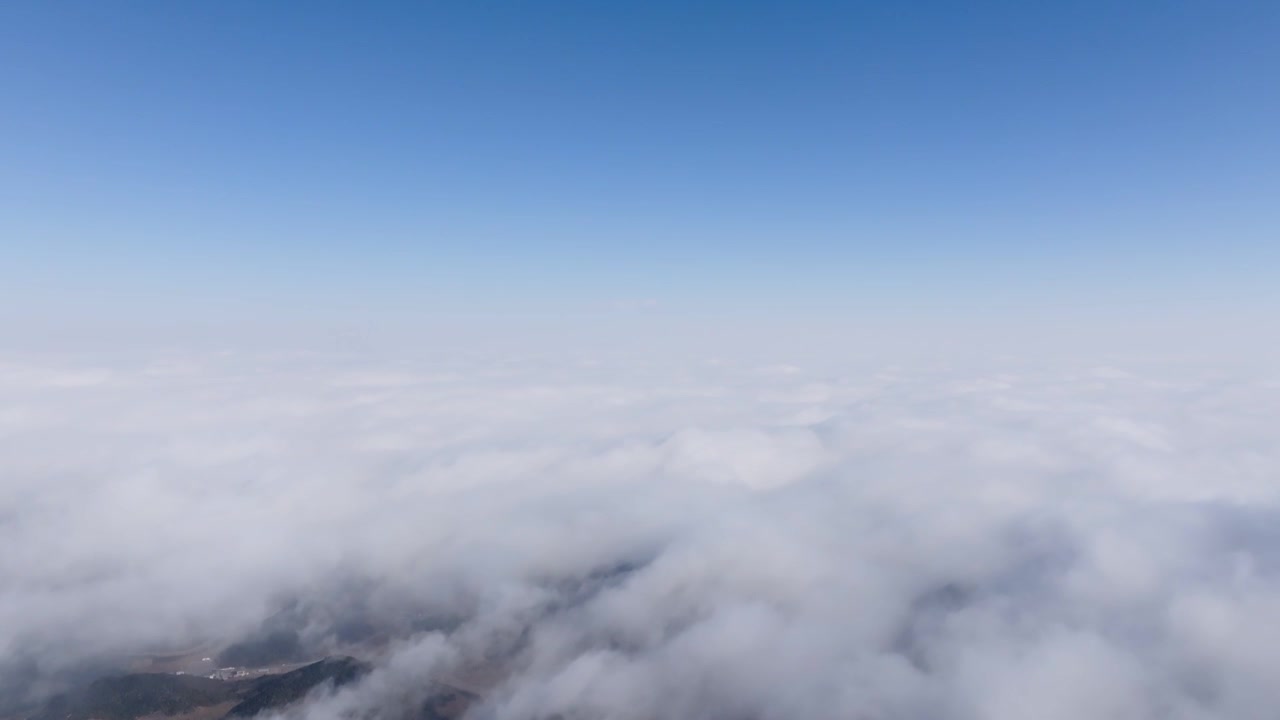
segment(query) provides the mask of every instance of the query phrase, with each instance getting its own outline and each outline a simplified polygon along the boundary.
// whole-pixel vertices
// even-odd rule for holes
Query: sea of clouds
[[[289,607],[308,653],[345,652],[357,638],[379,637],[375,670],[363,682],[309,702],[299,713],[322,719],[402,708],[433,679],[486,669],[474,718],[691,719],[1179,720],[1272,718],[1280,698],[1280,374],[1222,368],[1001,360],[963,365],[830,362],[818,367],[705,360],[601,361],[506,357],[382,359],[340,354],[222,353],[98,359],[13,354],[0,358],[0,685],[9,698],[52,692],[64,678],[124,655],[167,652],[245,637]]]

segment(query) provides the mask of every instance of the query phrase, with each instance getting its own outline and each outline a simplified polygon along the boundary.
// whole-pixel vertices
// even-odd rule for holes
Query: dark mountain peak
[[[368,665],[354,658],[342,656],[326,658],[286,673],[242,680],[229,681],[195,675],[145,673],[121,675],[99,678],[71,692],[54,697],[43,705],[29,720],[134,720],[146,716],[220,717],[225,711],[228,718],[248,718],[267,710],[280,709],[301,700],[317,687],[337,688],[358,680],[370,670]]]
[[[360,679],[369,671],[369,665],[351,657],[342,656],[327,658],[283,674],[260,678],[254,682],[241,701],[228,712],[227,717],[251,717],[269,709],[278,709],[294,703],[306,697],[314,688],[326,685],[331,688],[338,688]]]

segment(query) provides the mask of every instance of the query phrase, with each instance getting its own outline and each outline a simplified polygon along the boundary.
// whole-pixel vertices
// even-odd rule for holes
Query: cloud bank
[[[963,368],[857,365],[816,368],[707,362],[578,362],[496,358],[463,362],[230,353],[95,361],[17,355],[0,358],[0,691],[14,699],[52,691],[68,678],[129,657],[275,637],[274,651],[303,655],[363,648],[376,666],[364,681],[295,711],[319,719],[372,711],[387,718],[419,701],[429,678],[473,685],[480,696],[469,716],[497,720],[544,718],[983,718],[1264,718],[1280,703],[1280,382],[1267,373],[1005,361]]]

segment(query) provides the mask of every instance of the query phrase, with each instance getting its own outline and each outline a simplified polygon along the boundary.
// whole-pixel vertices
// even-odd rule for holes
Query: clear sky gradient
[[[1272,1],[886,2],[14,2],[0,3],[0,275],[6,322],[72,323],[144,318],[235,320],[267,314],[366,317],[633,311],[730,314],[763,306],[839,316],[901,309],[1109,307],[1275,309],[1280,219],[1280,3]]]

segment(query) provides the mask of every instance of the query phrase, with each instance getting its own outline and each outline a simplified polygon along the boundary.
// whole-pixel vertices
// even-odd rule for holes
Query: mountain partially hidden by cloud
[[[223,354],[127,360],[10,355],[0,361],[0,694],[14,714],[85,680],[165,657],[206,656],[213,666],[301,665],[326,656],[357,655],[362,670],[342,685],[306,694],[284,714],[307,718],[405,717],[444,682],[467,691],[466,717],[488,720],[579,719],[1151,719],[1270,718],[1280,699],[1280,385],[1275,374],[1115,364],[1002,362],[967,366],[754,366],[720,362],[598,363],[502,358],[453,363],[308,355]]]

